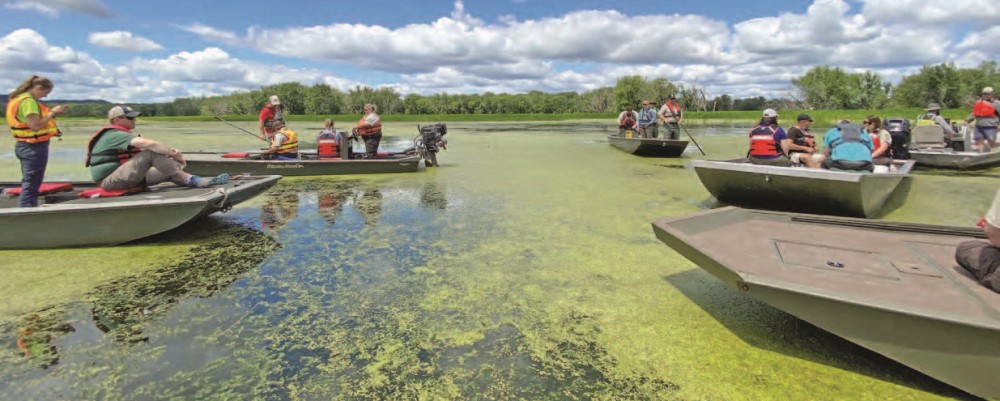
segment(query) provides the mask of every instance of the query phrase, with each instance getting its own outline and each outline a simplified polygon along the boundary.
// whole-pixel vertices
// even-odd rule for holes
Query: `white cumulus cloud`
[[[15,0],[4,4],[5,8],[24,11],[33,11],[38,12],[53,18],[58,16],[61,11],[69,11],[99,17],[106,18],[112,15],[111,10],[99,0]]]
[[[154,51],[164,50],[163,46],[153,41],[143,37],[131,35],[132,33],[125,31],[112,31],[110,32],[94,32],[89,34],[89,43],[102,47],[113,48],[135,52]]]

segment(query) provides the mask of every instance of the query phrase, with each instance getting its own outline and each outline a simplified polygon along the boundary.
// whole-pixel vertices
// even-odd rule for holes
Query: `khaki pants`
[[[641,138],[657,138],[657,124],[652,124],[644,127],[640,126],[637,130]]]
[[[173,159],[165,155],[147,150],[143,150],[127,162],[119,167],[109,175],[100,181],[99,185],[104,189],[108,190],[134,188],[134,187],[155,185],[169,180],[180,186],[186,186],[186,182],[182,178],[184,173],[180,164]]]

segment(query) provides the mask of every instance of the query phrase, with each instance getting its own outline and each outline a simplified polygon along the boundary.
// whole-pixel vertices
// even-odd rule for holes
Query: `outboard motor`
[[[908,119],[901,117],[892,117],[885,120],[884,127],[890,134],[892,139],[892,143],[889,150],[889,155],[891,159],[902,160],[906,160],[910,159],[909,149],[911,132],[910,123]]]
[[[425,161],[425,166],[429,167],[438,165],[436,154],[441,149],[446,149],[447,140],[442,137],[447,134],[447,128],[445,123],[438,123],[436,124],[426,125],[418,128],[419,134],[414,140],[414,146],[421,156]]]

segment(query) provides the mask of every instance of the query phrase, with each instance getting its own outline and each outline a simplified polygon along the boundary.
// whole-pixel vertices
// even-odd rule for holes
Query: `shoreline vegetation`
[[[579,120],[603,120],[613,125],[619,113],[550,113],[516,114],[388,114],[380,116],[384,122],[555,122]],[[913,120],[926,112],[921,108],[889,108],[874,110],[779,110],[779,125],[788,126],[795,124],[797,115],[805,113],[812,117],[816,126],[832,126],[844,119],[860,121],[869,115],[877,115],[884,119],[901,117]],[[742,111],[719,111],[709,112],[685,111],[684,119],[687,124],[696,125],[725,123],[754,123],[761,118],[761,110],[744,110]],[[293,122],[320,122],[329,117],[337,122],[353,122],[360,116],[356,114],[336,114],[334,115],[286,115],[286,120]],[[150,116],[141,118],[147,121],[172,122],[199,122],[218,121],[215,116],[195,115],[197,116]],[[970,114],[970,109],[943,109],[940,114],[958,125]],[[232,122],[257,121],[257,115],[223,115],[219,118]],[[92,117],[64,117],[59,120],[100,120]]]

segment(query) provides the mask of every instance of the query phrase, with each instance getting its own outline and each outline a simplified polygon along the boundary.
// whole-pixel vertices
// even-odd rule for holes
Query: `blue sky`
[[[1000,8],[991,0],[872,0],[643,2],[518,0],[412,1],[385,0],[375,3],[242,1],[238,3],[202,1],[130,2],[111,0],[0,0],[0,71],[0,86],[12,88],[24,77],[40,72],[57,82],[52,98],[98,98],[126,102],[164,101],[179,96],[223,94],[281,82],[326,83],[345,90],[356,85],[389,86],[403,93],[462,93],[585,90],[612,85],[619,76],[637,74],[705,88],[709,96],[727,93],[736,96],[787,96],[794,91],[789,81],[816,65],[829,64],[855,71],[876,71],[892,82],[926,64],[950,62],[969,67],[1000,55]]]

